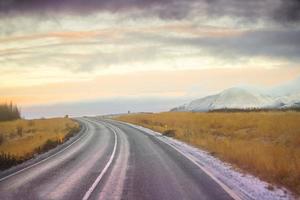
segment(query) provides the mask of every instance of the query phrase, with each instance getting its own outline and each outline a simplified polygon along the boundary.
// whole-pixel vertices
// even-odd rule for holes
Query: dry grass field
[[[231,163],[241,169],[245,170],[270,182],[287,187],[297,194],[300,194],[300,112],[258,112],[224,113],[190,113],[168,112],[167,113],[149,114],[134,114],[121,116],[116,119],[143,126],[176,138],[208,151],[212,154],[227,162]]]
[[[0,152],[1,164],[0,168],[7,168],[24,160],[31,158],[34,154],[42,152],[54,147],[70,137],[72,135],[79,130],[79,124],[71,119],[65,118],[54,118],[52,119],[26,120],[19,120],[0,122]]]

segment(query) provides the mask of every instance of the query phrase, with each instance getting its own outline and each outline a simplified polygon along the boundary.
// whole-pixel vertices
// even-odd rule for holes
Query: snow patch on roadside
[[[295,199],[291,192],[284,188],[279,188],[275,186],[273,190],[267,189],[270,184],[261,180],[258,178],[248,174],[244,174],[233,169],[231,165],[223,162],[217,158],[214,157],[207,152],[170,137],[162,136],[162,134],[143,127],[127,123],[125,123],[133,127],[141,130],[146,133],[151,135],[157,137],[164,142],[172,146],[180,151],[188,157],[190,157],[212,174],[216,178],[228,187],[238,195],[241,199],[250,200],[286,200]]]

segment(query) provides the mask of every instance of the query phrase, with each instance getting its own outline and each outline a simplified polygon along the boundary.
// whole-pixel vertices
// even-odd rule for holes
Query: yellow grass
[[[62,142],[67,134],[74,128],[78,129],[79,125],[71,119],[65,118],[54,118],[52,119],[26,120],[19,120],[3,122],[0,122],[0,137],[2,137],[2,141],[0,144],[0,153],[10,154],[19,157],[25,156],[23,157],[29,156],[34,153],[36,148],[41,147],[45,144],[47,140],[56,141]]]
[[[123,121],[143,126],[154,130],[163,133],[169,130],[175,130],[175,138],[186,142],[198,147],[205,149],[221,159],[231,163],[239,168],[252,173],[270,182],[285,186],[300,195],[300,112],[260,112],[238,113],[189,113],[167,112],[169,113],[149,114],[136,114],[120,116],[116,119]]]

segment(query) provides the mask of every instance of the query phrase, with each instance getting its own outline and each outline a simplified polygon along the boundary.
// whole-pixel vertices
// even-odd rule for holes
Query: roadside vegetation
[[[270,112],[218,112],[200,113],[174,112],[170,112],[154,114],[135,114],[125,115],[117,117],[118,120],[146,127],[166,135],[186,142],[195,146],[206,150],[215,156],[241,169],[249,172],[265,180],[288,188],[300,196],[300,113],[291,111],[282,112],[278,111]]]
[[[21,117],[19,109],[17,106],[12,104],[12,101],[10,104],[4,103],[6,104],[0,104],[0,121],[4,121],[20,119]]]
[[[0,170],[6,169],[12,166],[34,157],[36,154],[41,153],[53,148],[67,140],[72,136],[79,131],[79,124],[71,119],[65,118],[55,118],[51,119],[27,120],[21,119],[9,121],[0,122]]]
[[[236,108],[226,108],[210,110],[209,112],[241,112],[273,112],[287,112],[289,111],[300,112],[300,107],[288,107],[286,108],[248,108],[244,109]]]

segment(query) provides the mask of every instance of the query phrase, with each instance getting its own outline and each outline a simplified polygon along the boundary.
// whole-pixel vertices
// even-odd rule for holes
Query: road
[[[102,120],[94,118],[80,118],[79,120],[86,128],[85,133],[70,145],[46,159],[15,173],[0,179],[0,200],[13,199],[19,200],[52,199],[68,199],[73,200],[80,199],[129,199],[174,200],[179,199],[222,200],[233,199],[231,194],[227,192],[214,180],[186,157],[168,145],[164,143],[155,136],[150,135],[128,125],[118,122],[110,120]]]

